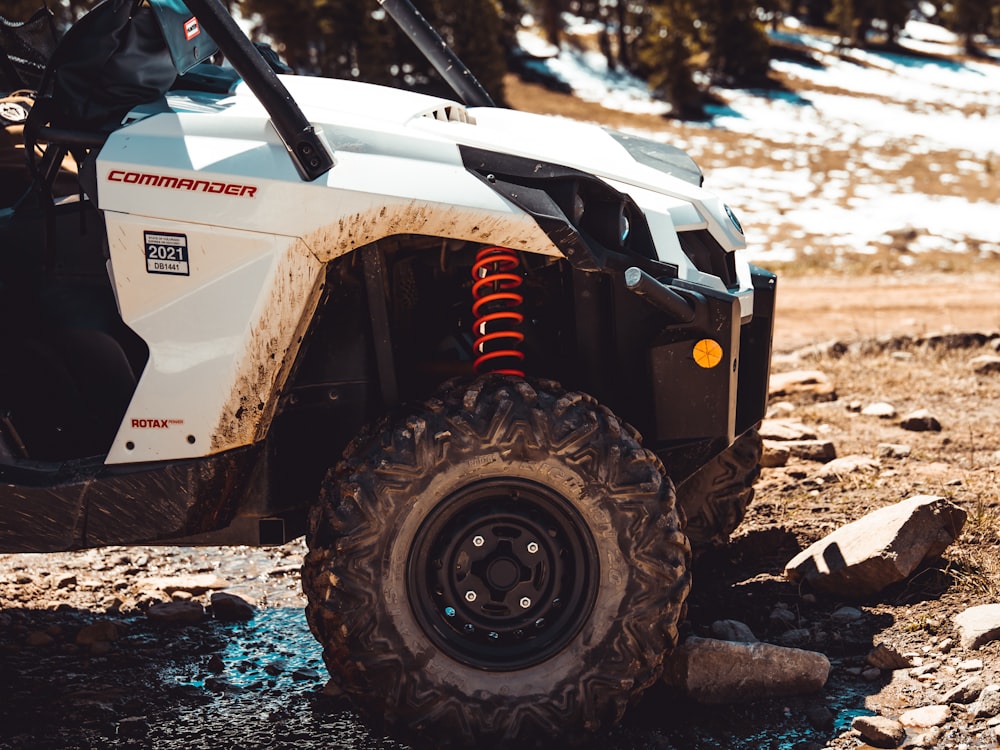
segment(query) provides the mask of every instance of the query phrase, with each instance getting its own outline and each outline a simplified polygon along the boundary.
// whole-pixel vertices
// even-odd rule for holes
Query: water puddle
[[[160,676],[175,699],[168,713],[155,722],[156,727],[170,727],[170,735],[154,739],[155,748],[223,747],[368,750],[403,747],[369,731],[352,711],[322,695],[327,676],[320,648],[308,628],[303,611],[297,607],[260,609],[252,621],[244,624],[213,624],[208,638],[179,635],[171,648],[183,655],[164,668]],[[864,709],[864,695],[838,684],[834,694],[798,697],[743,706],[709,707],[685,705],[662,686],[654,686],[618,727],[590,744],[603,750],[635,750],[652,747],[792,750],[806,741],[823,744],[849,729],[854,716],[872,713]],[[809,707],[825,706],[832,718],[832,728],[817,729],[807,718]]]

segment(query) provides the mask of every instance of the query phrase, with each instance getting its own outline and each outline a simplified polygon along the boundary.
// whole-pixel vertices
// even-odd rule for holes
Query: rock
[[[826,480],[837,481],[856,474],[869,474],[878,473],[880,466],[878,461],[867,456],[859,455],[850,455],[831,460],[816,472],[816,475]]]
[[[763,439],[779,441],[812,440],[817,438],[817,433],[800,422],[789,419],[764,419],[759,429],[759,433]]]
[[[317,670],[310,668],[298,668],[292,672],[292,679],[299,681],[315,681],[320,679],[320,675]]]
[[[713,622],[710,628],[712,635],[719,640],[734,642],[755,643],[758,639],[747,625],[739,621],[733,620],[722,620]]]
[[[833,384],[825,373],[815,370],[801,370],[791,372],[770,374],[769,383],[769,396],[775,398],[801,397],[807,400],[820,401],[836,401],[835,389]]]
[[[982,659],[975,658],[961,661],[956,667],[959,671],[965,671],[970,672],[982,670],[984,665]]]
[[[777,401],[775,402],[769,403],[765,416],[769,419],[788,415],[792,413],[796,410],[796,406],[788,401]]]
[[[897,412],[894,406],[886,402],[875,402],[863,408],[860,413],[863,415],[877,417],[883,419],[891,419],[896,417]]]
[[[954,618],[954,624],[958,632],[961,644],[964,648],[977,649],[984,644],[991,641],[1000,639],[1000,602],[972,607],[963,611]]]
[[[902,444],[888,443],[879,443],[876,448],[875,455],[880,458],[885,458],[902,459],[908,457],[911,452],[910,446]]]
[[[832,442],[825,440],[801,440],[797,441],[787,441],[781,444],[788,449],[791,455],[800,459],[821,462],[826,462],[836,458],[836,451]]]
[[[839,623],[845,623],[854,622],[861,619],[864,615],[859,609],[847,606],[843,606],[835,610],[831,615],[831,619]]]
[[[943,695],[943,703],[955,703],[968,704],[974,702],[979,696],[984,689],[985,685],[981,677],[977,675],[963,680],[960,684]]]
[[[824,654],[761,643],[737,643],[692,637],[688,639],[671,654],[665,667],[664,678],[667,683],[681,688],[696,701],[707,704],[721,704],[746,701],[764,697],[812,693],[821,690],[829,677],[830,663]]]
[[[876,747],[885,748],[894,748],[899,746],[906,737],[906,731],[902,724],[886,717],[880,716],[857,716],[852,722],[852,728],[859,732],[864,740]]]
[[[287,670],[288,664],[287,659],[280,658],[270,662],[264,667],[264,671],[271,676],[278,676]]]
[[[206,664],[206,669],[214,674],[220,674],[225,671],[225,664],[222,658],[217,654],[213,654]]]
[[[924,728],[934,727],[943,725],[949,718],[951,714],[950,708],[946,705],[932,705],[910,710],[905,712],[899,717],[899,721],[905,726]]]
[[[65,574],[58,577],[55,582],[55,587],[58,589],[62,589],[74,587],[77,585],[77,576],[74,574]]]
[[[215,676],[209,676],[204,681],[204,687],[212,692],[221,694],[234,691],[234,686],[223,677]]]
[[[157,624],[168,625],[181,625],[194,624],[203,620],[205,616],[204,607],[197,601],[172,601],[152,604],[147,611],[148,618]]]
[[[807,628],[796,628],[782,633],[777,639],[782,646],[798,648],[810,643],[812,639],[812,632]]]
[[[866,663],[881,670],[893,671],[899,669],[905,669],[912,666],[910,659],[901,654],[896,650],[883,644],[879,644],[869,652],[865,659]]]
[[[938,748],[943,731],[940,727],[931,727],[925,731],[908,737],[906,747],[915,747]]]
[[[967,512],[944,498],[933,496],[916,496],[909,499],[877,510],[839,529],[802,551],[785,565],[785,575],[794,582],[805,582],[817,590],[846,597],[860,598],[878,593],[891,584],[904,580],[923,562],[937,558],[958,536],[965,522]]]
[[[33,647],[39,647],[50,646],[56,641],[50,634],[44,631],[33,631],[28,634],[25,640],[26,645]]]
[[[829,730],[833,728],[836,716],[826,705],[807,707],[806,715],[809,722],[814,728],[822,730]]]
[[[882,675],[881,670],[875,667],[870,667],[861,671],[861,677],[867,681],[872,682],[880,679]]]
[[[118,736],[124,738],[138,739],[146,736],[149,731],[149,725],[146,717],[126,717],[118,722],[117,731]]]
[[[146,588],[139,591],[135,594],[135,606],[140,609],[146,610],[151,606],[158,603],[164,603],[172,601],[171,595],[157,589]]]
[[[900,427],[907,430],[920,432],[929,431],[939,432],[943,429],[940,423],[927,409],[921,409],[910,413],[903,418],[900,423]]]
[[[975,701],[968,707],[968,715],[973,718],[988,718],[1000,715],[1000,685],[996,684],[992,684],[986,686]]]
[[[978,348],[984,346],[990,338],[987,334],[979,332],[942,332],[925,336],[918,340],[919,344],[927,348],[942,348],[950,350],[959,349]]]
[[[970,362],[970,366],[976,374],[983,375],[987,375],[1000,373],[1000,356],[988,354],[974,357]]]
[[[791,454],[790,450],[783,444],[779,441],[767,440],[763,440],[763,449],[760,461],[760,465],[764,468],[772,468],[784,466],[786,465]]]
[[[782,603],[778,603],[769,614],[770,623],[782,625],[792,625],[797,623],[798,618],[795,612]]]
[[[218,620],[227,622],[242,621],[247,621],[253,618],[256,613],[256,608],[251,604],[237,595],[221,592],[211,594],[211,606],[214,617]]]
[[[153,589],[171,595],[177,592],[185,592],[193,596],[197,596],[212,590],[220,590],[228,587],[228,583],[223,579],[213,574],[196,574],[190,575],[163,577],[150,577],[142,579],[136,582],[139,589]]]
[[[77,634],[75,641],[76,645],[87,646],[91,646],[98,643],[108,643],[117,640],[120,634],[119,624],[110,620],[99,620],[91,624],[82,628]]]

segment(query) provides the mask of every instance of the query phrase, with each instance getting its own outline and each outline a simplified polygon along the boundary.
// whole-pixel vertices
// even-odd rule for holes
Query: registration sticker
[[[187,236],[183,234],[144,231],[146,265],[147,273],[190,276]]]

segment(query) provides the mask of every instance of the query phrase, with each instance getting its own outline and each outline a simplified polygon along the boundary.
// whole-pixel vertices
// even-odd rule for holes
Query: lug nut
[[[483,536],[478,535],[473,538],[472,542],[475,547],[481,547],[485,544],[485,540]]]
[[[477,599],[477,595],[475,591],[470,590],[465,593],[465,598],[469,603],[473,602]]]
[[[527,597],[522,597],[520,600],[520,606],[524,609],[528,609],[531,605],[531,599]]]
[[[539,548],[538,544],[533,541],[527,544],[527,550],[530,554],[534,554],[538,552]]]

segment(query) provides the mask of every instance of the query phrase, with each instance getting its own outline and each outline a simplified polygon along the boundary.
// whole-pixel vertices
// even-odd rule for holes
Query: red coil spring
[[[485,248],[478,253],[472,271],[474,282],[472,289],[475,343],[473,348],[478,355],[473,364],[475,373],[490,372],[525,377],[524,371],[514,366],[524,359],[524,354],[517,348],[524,339],[524,334],[514,329],[524,321],[524,315],[516,309],[523,304],[524,297],[516,291],[522,284],[521,276],[512,272],[521,265],[515,250],[495,246]]]

